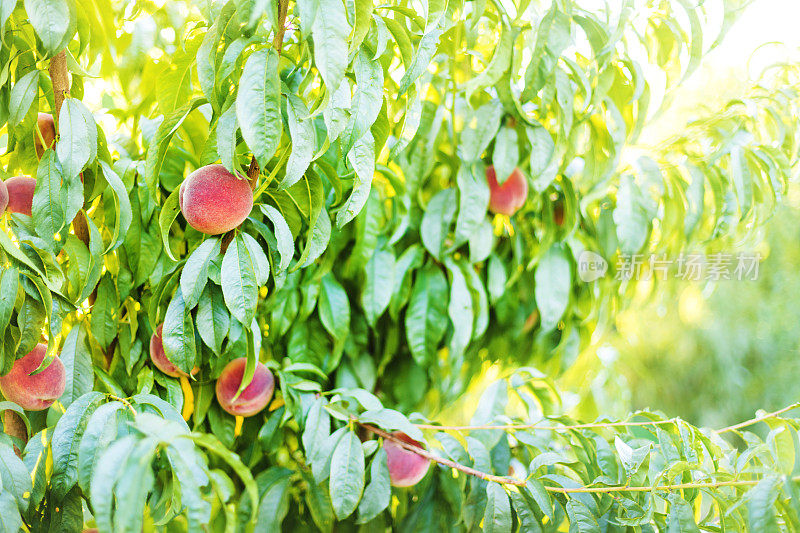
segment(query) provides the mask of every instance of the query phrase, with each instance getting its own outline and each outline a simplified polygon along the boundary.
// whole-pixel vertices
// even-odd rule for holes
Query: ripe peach
[[[188,377],[188,375],[171,362],[166,356],[163,347],[163,341],[162,337],[163,327],[163,323],[158,327],[151,337],[150,344],[150,353],[151,359],[155,366],[165,374],[171,377]],[[191,372],[192,376],[200,370],[196,366]]]
[[[18,404],[24,409],[34,411],[44,410],[51,406],[63,393],[65,389],[65,368],[62,362],[56,357],[46,369],[36,375],[30,375],[39,367],[45,356],[48,345],[40,343],[29,353],[15,362],[10,372],[4,376],[0,376],[0,390],[6,399]]]
[[[413,452],[406,450],[396,443],[384,438],[383,445],[387,455],[387,464],[390,476],[391,485],[397,487],[409,487],[415,485],[424,477],[428,470],[430,462],[429,460]],[[422,444],[412,439],[404,433],[400,432],[393,432],[392,435],[407,443],[423,448]]]
[[[489,210],[497,214],[512,216],[525,204],[528,193],[528,184],[526,179],[519,169],[515,168],[506,180],[502,185],[498,183],[494,167],[489,165],[486,170],[486,176],[490,191],[490,195]]]
[[[3,215],[8,205],[9,199],[9,195],[7,187],[4,182],[0,181],[0,216]]]
[[[266,366],[260,362],[256,364],[254,375],[250,383],[235,400],[233,399],[242,381],[247,362],[246,356],[232,360],[226,365],[216,383],[215,391],[218,402],[223,409],[234,416],[250,417],[256,414],[266,407],[273,394],[274,388],[274,379],[272,374]]]
[[[230,173],[222,165],[215,164],[202,167],[189,175],[180,186],[179,195],[179,205],[185,219],[196,230],[211,235],[224,233],[238,227],[249,214],[253,205],[253,195],[249,182]]]
[[[24,214],[31,217],[32,209],[32,204],[36,183],[36,179],[28,176],[17,176],[9,178],[5,181],[8,197],[7,210],[10,212]]]
[[[47,148],[52,148],[55,140],[56,131],[53,115],[39,112],[37,122],[41,136],[44,140]],[[34,131],[35,148],[37,155],[37,157],[41,159],[46,149],[37,132]]]

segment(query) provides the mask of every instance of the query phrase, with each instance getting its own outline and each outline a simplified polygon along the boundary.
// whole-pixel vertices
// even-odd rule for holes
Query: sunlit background
[[[617,317],[617,334],[610,342],[582,353],[583,364],[565,378],[563,385],[574,393],[581,414],[590,417],[601,412],[622,415],[630,409],[655,408],[700,425],[720,427],[751,417],[757,409],[775,410],[798,400],[800,373],[800,275],[800,191],[792,189],[787,200],[763,229],[764,242],[758,248],[764,257],[758,281],[727,281],[714,284],[676,282],[647,304],[635,307]],[[753,0],[721,44],[706,56],[700,68],[679,88],[666,111],[645,130],[642,141],[656,143],[678,132],[686,120],[744,94],[775,62],[800,62],[800,32],[796,31],[800,13],[800,3],[796,0]]]

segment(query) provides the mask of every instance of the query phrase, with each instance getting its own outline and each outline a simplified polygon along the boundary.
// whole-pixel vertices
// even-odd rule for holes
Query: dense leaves
[[[66,388],[47,412],[26,412],[10,402],[0,402],[5,433],[0,439],[0,525],[3,530],[54,530],[149,531],[163,526],[190,531],[476,530],[493,531],[753,530],[798,527],[797,421],[770,417],[767,438],[736,430],[738,448],[717,432],[647,412],[585,426],[568,418],[551,379],[572,364],[581,349],[601,336],[636,285],[616,278],[620,256],[635,253],[674,253],[717,245],[760,226],[781,198],[797,161],[798,81],[789,67],[747,97],[695,123],[659,149],[626,152],[649,119],[668,106],[669,91],[695,69],[703,54],[723,37],[741,2],[724,0],[724,25],[716,27],[707,5],[627,1],[604,7],[576,0],[502,2],[429,0],[422,3],[324,0],[119,3],[104,0],[0,1],[0,119],[6,126],[5,173],[36,176],[31,215],[9,214],[0,233],[0,374],[42,339],[66,367]],[[255,207],[240,227],[219,237],[200,234],[182,217],[181,183],[189,172],[216,161],[251,184]],[[266,411],[235,420],[215,400],[215,383],[230,360],[247,360],[237,395],[244,394],[258,360],[267,363],[278,385]],[[384,441],[395,439],[400,431],[421,444],[434,464],[413,488],[393,490]],[[490,215],[489,164],[502,184],[516,167],[529,185],[530,195],[512,218]],[[489,367],[507,377],[486,387],[468,428],[438,427],[448,411]],[[151,336],[161,324],[164,356],[189,378],[172,378],[154,366],[150,357]],[[37,155],[38,112],[53,114],[58,129],[55,146]],[[580,282],[578,263],[587,250],[610,265],[605,278]]]

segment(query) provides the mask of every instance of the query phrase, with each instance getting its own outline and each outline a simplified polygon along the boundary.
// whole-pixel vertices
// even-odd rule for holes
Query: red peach
[[[54,119],[51,114],[43,113],[39,112],[38,115],[37,123],[41,136],[44,140],[47,148],[53,148],[56,133]],[[42,157],[46,149],[37,132],[34,131],[35,150],[39,159]]]
[[[528,193],[528,184],[526,179],[519,169],[515,168],[502,185],[498,183],[494,167],[489,165],[486,170],[486,176],[490,191],[490,195],[489,210],[497,214],[512,216],[525,204]]]
[[[36,179],[28,176],[17,176],[9,178],[5,181],[8,197],[7,210],[10,212],[24,214],[31,217],[32,209],[32,204],[36,183]]]
[[[205,166],[191,173],[181,185],[179,192],[179,205],[185,219],[196,230],[211,235],[222,234],[237,227],[248,217],[253,205],[253,194],[248,181],[232,174],[219,163]]]
[[[165,354],[163,347],[163,323],[161,323],[151,337],[150,344],[150,352],[151,360],[157,368],[165,374],[171,377],[179,377],[183,376],[188,377],[186,373],[181,370],[169,360]],[[192,376],[199,371],[199,367],[194,367],[191,372]]]
[[[10,372],[4,376],[0,376],[0,390],[6,399],[18,404],[24,409],[34,411],[44,410],[51,406],[63,393],[65,389],[65,367],[57,356],[46,369],[35,375],[31,375],[43,361],[47,350],[47,344],[40,343],[29,353],[15,362]]]
[[[430,462],[429,460],[413,452],[406,450],[398,444],[385,438],[382,444],[387,455],[387,464],[390,476],[391,485],[397,487],[409,487],[415,485],[424,477],[428,470]],[[404,433],[400,432],[393,432],[391,435],[405,442],[423,448],[422,444],[412,439]]]
[[[250,417],[256,414],[265,408],[273,395],[274,387],[274,377],[267,367],[261,363],[257,363],[252,380],[234,401],[234,397],[240,386],[247,363],[246,357],[242,357],[233,360],[226,365],[216,383],[215,391],[218,402],[223,409],[234,416]]]

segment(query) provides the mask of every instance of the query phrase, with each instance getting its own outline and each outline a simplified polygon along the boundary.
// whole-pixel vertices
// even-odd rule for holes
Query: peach
[[[274,379],[272,374],[264,364],[257,363],[252,380],[236,399],[234,399],[242,380],[247,363],[246,357],[242,357],[233,360],[226,365],[216,383],[215,391],[218,402],[225,411],[235,416],[250,417],[265,409],[273,394],[274,388]]]
[[[38,158],[41,159],[46,149],[45,146],[48,148],[52,148],[55,141],[56,133],[54,119],[51,114],[43,113],[38,113],[37,125],[42,137],[46,144],[43,145],[38,133],[34,131],[35,150]]]
[[[4,182],[0,181],[0,216],[3,215],[8,205],[9,200],[9,196],[8,189]]]
[[[16,176],[8,179],[4,183],[7,190],[8,199],[7,208],[8,212],[24,214],[31,217],[32,209],[32,204],[36,183],[36,179],[28,176]]]
[[[6,399],[18,404],[24,409],[32,411],[39,411],[49,408],[63,393],[66,385],[65,378],[66,372],[63,364],[57,356],[46,369],[35,375],[31,375],[39,366],[44,359],[47,349],[47,344],[39,343],[32,351],[20,359],[16,360],[10,372],[4,376],[0,376],[0,391]]]
[[[166,356],[163,347],[162,333],[163,331],[163,323],[161,323],[151,337],[150,344],[150,352],[151,360],[157,368],[165,374],[171,377],[188,377],[188,375],[171,362]],[[199,371],[199,367],[194,367],[191,372],[192,376]]]
[[[430,462],[429,460],[415,453],[405,449],[393,441],[384,438],[383,445],[387,455],[387,464],[389,472],[391,485],[397,487],[409,487],[415,485],[424,477],[428,470]],[[423,448],[422,444],[412,439],[404,433],[400,432],[393,432],[391,435],[405,442]]]
[[[182,214],[188,223],[198,231],[211,235],[222,234],[237,227],[248,217],[253,205],[253,194],[248,181],[232,174],[219,163],[202,167],[191,173],[181,185],[179,192],[179,203]]]
[[[512,216],[525,204],[528,193],[528,184],[526,179],[519,169],[515,168],[502,185],[498,183],[494,167],[489,165],[486,170],[486,176],[490,191],[490,195],[489,210],[497,214]]]

